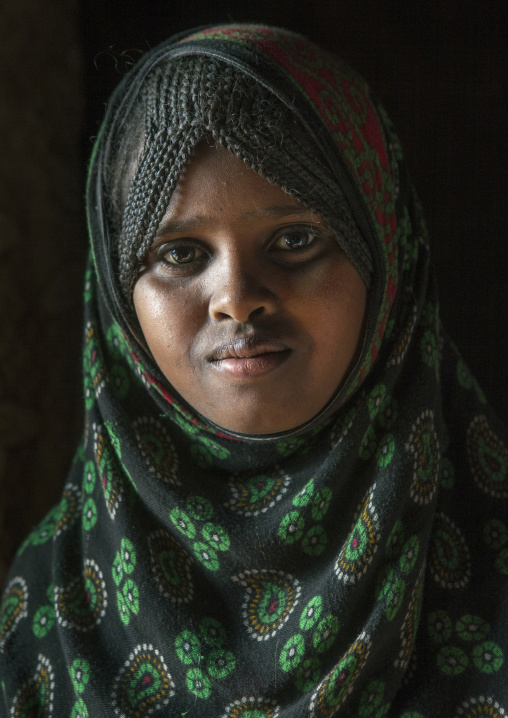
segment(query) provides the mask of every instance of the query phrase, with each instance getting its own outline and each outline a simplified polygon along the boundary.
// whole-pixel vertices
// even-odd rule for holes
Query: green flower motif
[[[43,606],[39,608],[34,616],[33,623],[33,631],[36,637],[41,638],[45,636],[51,629],[55,623],[56,615],[54,608],[51,606]]]
[[[208,544],[203,542],[194,542],[193,547],[194,552],[198,560],[210,571],[216,571],[219,567],[219,562],[216,551]]]
[[[200,432],[200,428],[190,420],[188,420],[185,416],[181,414],[176,411],[173,417],[174,420],[187,435],[194,437]],[[177,410],[181,407],[176,406]]]
[[[460,638],[465,641],[480,641],[484,640],[490,631],[490,625],[485,620],[478,616],[470,615],[464,615],[456,622],[455,629]]]
[[[91,266],[87,266],[84,278],[84,302],[86,303],[90,300],[92,292],[92,284],[93,272]]]
[[[472,653],[473,662],[480,671],[487,674],[491,674],[499,671],[504,661],[503,652],[499,645],[490,641],[486,641],[476,646]]]
[[[90,665],[86,660],[78,658],[74,660],[69,670],[70,676],[76,692],[82,695],[90,678]]]
[[[399,610],[405,590],[405,581],[396,575],[392,567],[387,566],[378,580],[377,589],[377,601],[385,600],[385,614],[388,620],[392,620]]]
[[[122,558],[120,552],[117,552],[113,561],[112,568],[112,575],[115,583],[118,587],[123,579],[123,575]]]
[[[455,482],[455,471],[454,467],[452,463],[447,457],[443,457],[440,464],[440,469],[439,480],[442,487],[446,489],[449,489],[453,487]]]
[[[426,330],[422,338],[420,346],[421,354],[423,361],[430,367],[435,367],[437,360],[437,343],[435,335],[432,330]]]
[[[302,634],[296,634],[287,641],[282,650],[279,659],[280,668],[285,672],[289,672],[298,666],[302,659],[305,649],[305,643]]]
[[[95,401],[95,394],[92,380],[87,373],[84,378],[84,392],[85,406],[86,410],[90,410],[92,408]]]
[[[376,457],[379,468],[385,468],[391,461],[393,457],[395,450],[395,442],[393,437],[391,434],[387,434],[379,443],[376,452]]]
[[[111,354],[115,359],[120,359],[128,350],[126,339],[118,324],[114,323],[108,328],[106,335],[106,343]]]
[[[324,487],[318,491],[312,502],[311,514],[314,520],[319,521],[323,519],[329,508],[332,496],[332,491],[328,487]]]
[[[127,626],[130,622],[132,615],[137,615],[139,611],[139,591],[137,586],[132,579],[127,579],[121,591],[117,591],[117,605],[121,620]]]
[[[200,468],[207,469],[213,465],[213,456],[207,447],[200,444],[194,444],[191,448],[191,454],[195,462]]]
[[[297,667],[294,677],[295,684],[300,692],[308,692],[314,687],[320,676],[320,663],[318,657],[314,657],[306,660]]]
[[[196,535],[196,530],[188,515],[182,510],[178,508],[173,508],[170,513],[169,516],[171,520],[176,527],[182,534],[188,538],[193,539]]]
[[[505,575],[508,575],[508,548],[504,548],[506,549],[501,550],[497,557],[495,561],[495,566],[498,571]]]
[[[96,473],[94,463],[91,461],[87,461],[84,466],[84,471],[83,486],[85,493],[92,493],[95,485],[96,477]]]
[[[304,609],[300,617],[299,626],[301,630],[306,631],[313,627],[320,617],[322,612],[322,600],[321,596],[317,595],[312,598]]]
[[[362,694],[360,699],[359,716],[362,718],[374,715],[374,713],[377,717],[377,711],[382,703],[385,687],[384,681],[379,680],[375,680],[370,682],[366,689]]]
[[[222,551],[227,551],[230,546],[230,540],[225,530],[219,524],[206,523],[202,530],[203,536],[207,542],[217,550]]]
[[[492,519],[485,524],[483,532],[483,537],[485,542],[490,548],[495,549],[502,548],[508,541],[508,531],[506,525],[501,521],[496,519]]]
[[[278,532],[279,537],[283,543],[287,545],[292,544],[300,539],[303,533],[305,522],[304,516],[297,511],[290,511],[282,520]]]
[[[318,525],[313,527],[307,531],[302,541],[302,550],[307,554],[313,556],[318,556],[325,550],[328,544],[328,539],[323,527]]]
[[[377,384],[372,391],[368,399],[368,407],[370,419],[374,420],[378,413],[384,401],[386,394],[386,386],[383,384]]]
[[[82,699],[78,698],[73,707],[69,718],[88,718],[89,714],[86,705]]]
[[[366,460],[370,459],[374,453],[376,449],[377,443],[376,434],[373,426],[369,426],[364,436],[360,445],[359,453],[360,459]]]
[[[178,658],[185,665],[191,665],[199,663],[201,656],[200,642],[196,635],[191,630],[184,630],[175,638],[175,647]]]
[[[386,545],[386,553],[389,558],[392,559],[398,558],[401,554],[404,541],[404,530],[402,521],[397,520],[391,532]]]
[[[386,594],[385,615],[390,622],[395,617],[399,610],[401,605],[405,590],[405,581],[399,577],[398,579],[394,580]]]
[[[323,653],[332,645],[337,635],[339,628],[339,623],[337,618],[331,614],[329,614],[319,622],[313,634],[313,643],[314,647],[318,653]]]
[[[469,662],[466,653],[460,648],[453,646],[443,646],[440,650],[437,656],[437,663],[438,667],[444,674],[453,676],[460,675],[467,667]]]
[[[205,446],[212,455],[220,459],[227,459],[230,455],[230,451],[218,443],[207,437],[201,436],[199,439],[201,443]]]
[[[49,521],[49,517],[47,517],[31,535],[31,540],[34,546],[42,545],[48,541],[53,537],[55,530],[55,524]]]
[[[226,631],[222,624],[212,617],[206,617],[201,621],[200,628],[200,635],[203,640],[208,646],[216,648],[223,646],[226,641],[227,636]]]
[[[136,563],[137,559],[133,544],[130,540],[126,538],[122,538],[120,548],[120,552],[122,564],[123,571],[127,574],[131,574],[134,570]]]
[[[303,450],[302,453],[307,453],[310,447],[305,439],[297,438],[288,440],[284,440],[277,442],[276,447],[277,451],[284,457],[291,455],[295,451]]]
[[[384,429],[389,429],[393,427],[397,420],[398,416],[398,401],[392,397],[390,396],[385,398],[377,418],[378,424]]]
[[[208,672],[214,679],[222,679],[229,675],[234,669],[236,664],[236,660],[232,652],[221,649],[216,649],[211,652],[207,659],[206,666]]]
[[[111,385],[114,393],[118,398],[122,399],[127,396],[130,386],[130,382],[128,374],[125,368],[118,364],[116,364],[111,367],[110,376]]]
[[[187,686],[190,692],[197,696],[198,698],[207,699],[211,694],[211,683],[208,677],[198,668],[192,668],[187,672],[186,681]]]
[[[91,497],[88,498],[83,506],[83,526],[86,531],[91,530],[95,525],[97,521],[98,512],[94,501]]]
[[[404,545],[402,551],[402,555],[399,562],[399,565],[403,575],[409,575],[414,567],[418,557],[419,551],[419,541],[417,536],[413,534]]]
[[[209,520],[213,514],[213,508],[211,502],[200,496],[189,496],[186,502],[186,510],[195,520]]]
[[[430,613],[428,617],[427,628],[429,635],[434,642],[438,644],[443,644],[448,642],[452,634],[452,622],[448,614],[443,609]]]
[[[293,505],[299,508],[306,506],[310,501],[314,492],[314,481],[312,478],[296,496],[293,500]]]
[[[275,485],[277,480],[275,477],[268,474],[256,474],[256,475],[249,476],[245,482],[245,488],[249,491],[250,502],[254,504],[262,502],[265,497],[271,493]]]

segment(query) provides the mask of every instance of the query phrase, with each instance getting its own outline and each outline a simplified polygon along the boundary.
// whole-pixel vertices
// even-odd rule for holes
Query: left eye
[[[305,249],[315,242],[316,238],[316,234],[311,229],[289,229],[283,231],[275,240],[272,245],[275,249],[282,250],[300,250]]]
[[[181,246],[175,247],[164,252],[163,259],[170,264],[177,265],[189,264],[202,258],[203,252],[198,247],[181,245]]]

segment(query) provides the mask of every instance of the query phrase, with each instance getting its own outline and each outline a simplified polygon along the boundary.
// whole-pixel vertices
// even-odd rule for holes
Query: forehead
[[[256,173],[231,152],[223,148],[201,144],[183,171],[170,201],[163,220],[164,224],[191,216],[200,216],[221,215],[246,220],[260,218],[275,219],[291,215],[311,215],[318,219],[314,213],[289,194]]]
[[[185,168],[170,201],[161,225],[167,227],[170,223],[177,229],[179,224],[198,217],[209,218],[213,217],[247,222],[256,218],[272,220],[292,215],[306,215],[318,222],[320,218],[284,190],[265,179],[251,169],[232,153],[224,148],[201,144]]]

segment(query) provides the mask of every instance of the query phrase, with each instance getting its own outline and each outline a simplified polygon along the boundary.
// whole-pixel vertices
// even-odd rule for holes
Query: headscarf
[[[59,503],[26,539],[12,568],[3,601],[0,622],[0,702],[5,716],[205,716],[209,718],[279,718],[344,716],[412,718],[499,716],[508,715],[508,456],[504,432],[467,367],[441,327],[424,222],[393,127],[363,81],[343,63],[296,34],[255,24],[205,28],[168,41],[144,57],[115,93],[92,158],[87,196],[92,253],[85,284],[86,314],[84,352],[85,432]],[[373,260],[364,341],[358,360],[334,400],[309,424],[275,436],[245,436],[222,430],[200,416],[172,389],[146,350],[121,292],[108,223],[104,164],[112,125],[150,70],[164,57],[205,56],[231,64],[275,94],[294,114],[326,160]]]

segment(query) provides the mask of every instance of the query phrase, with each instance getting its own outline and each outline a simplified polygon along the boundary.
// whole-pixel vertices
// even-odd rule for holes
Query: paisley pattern
[[[466,586],[471,576],[471,565],[470,554],[462,532],[445,514],[441,513],[436,516],[429,553],[429,567],[431,575],[442,588],[452,589]]]
[[[7,586],[5,591],[0,609],[0,652],[9,634],[15,630],[17,624],[28,615],[28,591],[26,581],[21,577],[15,577]]]
[[[439,444],[433,421],[433,413],[429,410],[425,410],[413,426],[407,445],[408,450],[413,456],[413,480],[410,493],[414,501],[418,503],[429,503],[436,492],[439,467]]]
[[[107,595],[105,582],[102,574],[96,562],[90,559],[86,559],[83,573],[78,575],[64,587],[55,587],[55,608],[58,621],[61,626],[85,632],[93,629],[100,623],[106,612],[107,602]]]
[[[346,543],[342,549],[335,565],[335,571],[338,578],[346,583],[356,583],[366,571],[378,548],[380,538],[378,517],[372,499],[375,485],[369,493],[364,502],[359,508],[358,516],[354,523]]]
[[[122,498],[122,484],[121,475],[116,465],[111,451],[108,445],[109,441],[103,428],[94,424],[93,429],[94,450],[100,482],[102,485],[107,508],[111,518],[114,518],[119,504]]]
[[[160,529],[149,536],[148,541],[150,552],[151,566],[161,593],[175,603],[187,603],[192,599],[194,592],[194,584],[192,579],[191,570],[193,559],[169,532]]]
[[[34,675],[26,683],[16,696],[12,704],[11,716],[18,718],[28,718],[35,716],[42,718],[51,718],[53,715],[53,707],[55,684],[55,675],[50,661],[44,655],[39,655],[37,664]]]
[[[116,680],[112,698],[115,714],[123,718],[141,718],[152,714],[168,704],[170,699],[174,694],[174,684],[162,657],[157,649],[151,645],[143,644],[136,647],[132,652],[122,668]]]
[[[334,715],[344,702],[351,691],[365,663],[370,647],[370,639],[365,634],[361,634],[338,664],[334,667],[320,684],[312,697],[310,705],[310,718],[317,718]]]
[[[237,582],[246,589],[243,610],[244,624],[250,636],[259,640],[266,640],[274,636],[287,621],[298,604],[301,590],[298,580],[293,577],[282,572],[270,571],[249,571],[233,577],[233,581]]]
[[[232,511],[248,516],[256,516],[267,511],[275,506],[276,502],[280,501],[287,489],[291,478],[278,469],[269,473],[257,474],[245,474],[232,476],[229,483],[232,496],[226,505]]]
[[[175,449],[167,431],[160,422],[155,420],[151,417],[142,417],[135,422],[134,426],[139,449],[144,457],[149,470],[155,473],[157,477],[168,483],[175,485],[179,485],[180,481],[178,477],[178,461]]]
[[[480,488],[488,494],[499,499],[508,499],[508,451],[489,426],[485,416],[476,416],[468,427],[467,440],[468,458],[474,480]]]
[[[502,718],[507,715],[507,711],[495,700],[491,697],[482,696],[474,697],[464,702],[457,710],[455,718],[479,718],[483,716],[490,718]]]
[[[408,718],[504,716],[508,709],[508,548],[506,435],[464,362],[441,327],[424,220],[394,128],[362,79],[341,61],[294,33],[260,25],[232,25],[200,29],[191,38],[180,36],[150,51],[123,79],[109,106],[91,161],[87,199],[91,252],[85,279],[85,320],[83,349],[85,429],[59,503],[34,530],[19,549],[0,608],[0,715],[13,717],[170,716],[201,718],[387,717]],[[237,436],[199,416],[168,383],[133,330],[131,309],[122,299],[111,232],[110,204],[102,189],[110,182],[110,153],[148,74],[171,58],[187,52],[234,64],[285,101],[300,128],[294,134],[295,154],[318,146],[319,158],[338,181],[336,206],[348,208],[350,228],[361,234],[359,250],[372,260],[364,336],[356,362],[324,412],[307,425],[273,436]],[[161,152],[179,152],[178,139],[161,144]],[[145,180],[157,182],[156,168],[148,164]],[[236,112],[233,88],[227,107]],[[330,224],[337,236],[345,228]]]
[[[227,706],[225,712],[221,718],[278,718],[279,714],[279,709],[274,700],[259,698],[244,698]]]

